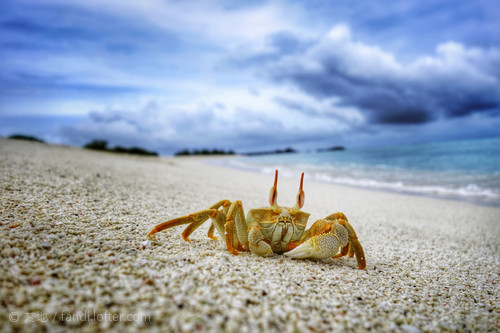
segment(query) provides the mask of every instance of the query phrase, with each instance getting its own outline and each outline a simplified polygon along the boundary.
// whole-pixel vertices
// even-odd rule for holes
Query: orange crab
[[[227,249],[230,253],[237,255],[239,251],[250,251],[255,254],[263,257],[275,254],[281,254],[297,259],[321,259],[331,257],[356,256],[359,269],[367,267],[363,249],[354,230],[343,213],[337,212],[317,221],[306,231],[306,225],[310,214],[299,210],[303,207],[305,200],[305,194],[303,190],[304,173],[302,173],[296,202],[293,207],[282,207],[277,204],[277,190],[278,170],[276,170],[274,184],[270,191],[269,198],[270,207],[250,209],[245,219],[244,212],[241,201],[220,200],[208,209],[171,220],[156,225],[148,235],[150,237],[163,230],[180,225],[188,224],[182,234],[184,240],[189,241],[190,234],[210,218],[213,222],[208,231],[208,237],[214,239],[215,228],[225,241]]]

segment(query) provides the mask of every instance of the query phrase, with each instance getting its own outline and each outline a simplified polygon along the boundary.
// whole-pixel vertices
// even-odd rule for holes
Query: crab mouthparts
[[[280,228],[281,228],[281,237],[283,240],[288,233],[289,231],[289,228],[293,228],[292,221],[289,219],[285,218],[283,219],[279,219],[277,224],[276,226]]]
[[[288,231],[288,224],[284,224],[282,227],[281,234],[282,232],[281,238],[282,236],[282,239],[287,235]]]

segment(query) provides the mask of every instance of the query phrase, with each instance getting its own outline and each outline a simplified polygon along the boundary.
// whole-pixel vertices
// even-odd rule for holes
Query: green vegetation
[[[142,148],[138,147],[125,148],[120,146],[116,146],[116,147],[110,150],[110,151],[120,153],[125,153],[137,155],[157,156],[158,156],[158,152],[148,151]]]
[[[211,149],[213,150],[206,149],[202,149],[200,150],[196,149],[191,151],[187,149],[185,149],[175,153],[175,156],[179,156],[198,155],[235,155],[234,151],[230,150],[227,151],[218,149]]]
[[[88,149],[102,151],[119,153],[123,153],[136,155],[151,156],[158,156],[159,153],[146,150],[142,148],[136,147],[127,148],[119,146],[112,148],[108,148],[107,142],[103,140],[94,140],[84,145],[84,149]]]
[[[29,136],[21,134],[15,134],[10,136],[7,138],[12,139],[21,140],[32,141],[36,142],[45,143],[44,141],[38,138],[31,136]]]
[[[107,146],[107,142],[103,140],[94,140],[84,145],[84,148],[89,149],[96,150],[107,151],[108,150]]]

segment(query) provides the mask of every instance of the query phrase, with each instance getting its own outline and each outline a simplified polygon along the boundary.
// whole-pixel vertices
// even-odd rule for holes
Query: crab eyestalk
[[[294,207],[292,207],[292,211],[294,212],[298,212],[303,206],[305,202],[305,192],[303,191],[303,187],[304,173],[302,173],[301,176],[300,184],[298,193],[297,194],[296,203]]]
[[[269,202],[271,206],[271,207],[276,208],[278,207],[277,200],[277,187],[278,173],[278,169],[277,171],[276,169],[275,174],[274,184],[269,193]]]

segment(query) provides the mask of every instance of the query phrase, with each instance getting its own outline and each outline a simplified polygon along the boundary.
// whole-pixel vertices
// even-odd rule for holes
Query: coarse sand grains
[[[191,235],[191,243],[181,240],[182,227],[163,231],[151,242],[145,237],[153,226],[164,221],[206,208],[220,199],[242,200],[245,209],[265,206],[273,176],[211,166],[199,158],[157,158],[120,155],[38,143],[0,139],[0,331],[65,331],[70,328],[86,331],[121,330],[238,332],[286,332],[393,331],[398,332],[453,331],[500,331],[499,281],[500,267],[500,208],[481,206],[468,203],[330,185],[305,180],[306,203],[303,210],[312,214],[308,224],[335,211],[344,211],[357,233],[367,258],[367,270],[358,270],[355,259],[294,260],[278,255],[264,259],[246,252],[234,257],[226,251],[223,242],[207,239],[208,222]],[[281,177],[278,187],[279,204],[293,204],[299,181]]]

